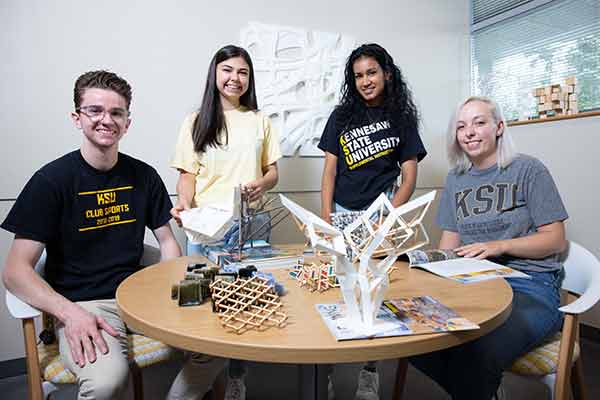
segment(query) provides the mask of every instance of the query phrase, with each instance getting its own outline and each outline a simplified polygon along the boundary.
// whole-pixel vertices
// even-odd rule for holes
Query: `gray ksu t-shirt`
[[[497,165],[483,170],[472,168],[462,174],[456,174],[453,169],[448,175],[445,188],[442,194],[436,222],[442,229],[459,233],[462,244],[467,244],[522,237],[533,234],[537,231],[536,227],[567,219],[568,215],[563,204],[555,184],[547,168],[538,160],[520,153],[506,169],[499,169]],[[502,256],[492,261],[526,271],[542,271],[557,270],[562,267],[557,254],[541,259],[523,259],[510,256]]]

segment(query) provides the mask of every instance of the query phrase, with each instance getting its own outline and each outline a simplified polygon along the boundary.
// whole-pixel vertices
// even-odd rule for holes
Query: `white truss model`
[[[282,204],[289,209],[300,229],[310,241],[314,250],[324,250],[332,255],[335,266],[335,272],[341,287],[343,298],[347,308],[347,323],[366,334],[373,331],[378,323],[377,330],[381,330],[383,322],[376,320],[376,314],[380,307],[389,284],[388,273],[399,255],[427,244],[429,239],[422,223],[423,219],[435,197],[435,190],[395,209],[384,194],[380,195],[371,206],[342,232],[309,211],[281,195]],[[375,260],[373,256],[378,257],[385,256],[384,260]]]

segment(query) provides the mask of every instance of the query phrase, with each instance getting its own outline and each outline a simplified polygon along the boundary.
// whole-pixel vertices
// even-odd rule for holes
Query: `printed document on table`
[[[458,256],[451,250],[416,250],[408,253],[410,268],[415,267],[423,269],[440,276],[454,280],[463,283],[471,283],[500,278],[521,278],[530,279],[529,275],[506,266],[487,260],[481,260],[473,258],[462,258]]]
[[[361,329],[347,319],[346,306],[342,303],[316,304],[317,311],[334,337],[339,341],[348,340],[424,334],[479,329],[478,325],[460,315],[431,296],[410,297],[385,300],[381,305],[374,324],[370,329]]]

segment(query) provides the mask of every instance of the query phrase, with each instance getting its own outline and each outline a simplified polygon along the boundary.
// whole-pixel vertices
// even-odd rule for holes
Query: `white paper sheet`
[[[182,222],[183,229],[191,243],[196,244],[207,244],[216,242],[222,239],[225,233],[229,230],[233,223],[233,215],[232,211],[224,210],[212,207],[205,207],[203,208],[194,208],[189,210],[185,210],[180,213]]]
[[[419,267],[440,276],[458,281],[464,283],[470,283],[499,278],[523,278],[527,279],[531,277],[526,274],[508,267],[486,260],[482,260],[471,258],[456,258],[447,260],[413,265],[411,267]]]

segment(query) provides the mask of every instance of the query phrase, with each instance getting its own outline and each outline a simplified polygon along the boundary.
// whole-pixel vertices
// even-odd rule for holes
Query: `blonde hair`
[[[460,111],[468,103],[477,101],[487,104],[495,123],[503,123],[504,130],[502,135],[497,137],[496,146],[497,165],[501,168],[507,168],[517,155],[513,139],[509,131],[500,106],[491,98],[478,96],[471,96],[458,105],[449,123],[447,133],[447,153],[451,168],[455,169],[457,174],[461,174],[467,171],[473,164],[460,146],[456,138],[456,125]]]

